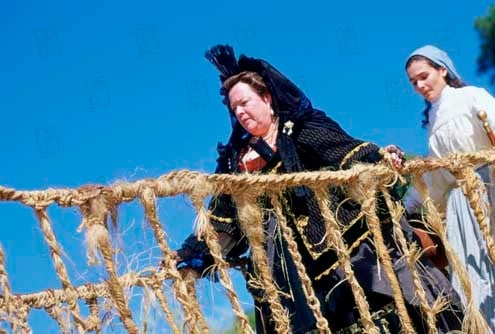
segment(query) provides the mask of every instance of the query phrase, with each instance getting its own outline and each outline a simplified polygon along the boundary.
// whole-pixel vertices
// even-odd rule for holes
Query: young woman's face
[[[271,103],[271,96],[268,94],[261,96],[249,85],[240,81],[231,88],[228,94],[231,109],[234,113],[241,126],[253,136],[262,136],[267,133],[273,121]]]
[[[437,69],[433,67],[425,60],[414,60],[409,65],[406,71],[410,81],[416,91],[426,99],[427,101],[432,102],[436,100],[440,97],[442,91],[447,84],[446,82],[447,70],[444,68]]]

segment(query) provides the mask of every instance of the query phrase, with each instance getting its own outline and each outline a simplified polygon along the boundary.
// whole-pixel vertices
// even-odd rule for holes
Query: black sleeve
[[[296,142],[303,162],[306,168],[312,170],[318,170],[322,168],[329,168],[333,170],[346,169],[350,168],[355,162],[375,163],[381,160],[381,154],[377,145],[354,138],[349,135],[337,125],[332,127],[303,127],[296,138]]]
[[[239,256],[246,252],[248,248],[247,240],[244,235],[239,226],[237,214],[237,209],[230,195],[221,194],[215,197],[209,202],[208,213],[210,221],[216,231],[228,234],[236,243],[226,256],[229,258],[234,258]]]
[[[331,170],[338,170],[349,169],[356,163],[376,163],[382,160],[380,149],[377,145],[354,138],[349,135],[334,122],[330,120],[328,125],[318,127],[310,125],[302,128],[299,133],[296,140],[300,154],[302,162],[307,169],[312,170],[319,170],[323,168],[327,168]],[[405,185],[398,179],[390,190],[393,200],[399,200],[403,193],[402,189]],[[339,203],[345,198],[342,187],[332,188],[333,199]],[[388,218],[388,211],[381,195],[378,199],[379,214],[383,210]],[[359,206],[354,205],[353,207],[348,207],[349,211],[358,210]],[[351,206],[352,202],[348,202],[346,205]]]
[[[235,207],[230,196],[226,195],[220,195],[210,200],[208,213],[211,223],[216,231],[226,233],[236,242],[233,247],[226,256],[227,259],[232,258],[236,258],[245,253],[248,248],[247,240],[243,236],[237,223],[237,216]],[[206,274],[204,271],[214,263],[213,257],[211,255],[205,242],[197,239],[196,235],[190,234],[186,239],[177,253],[180,258],[179,263],[192,268],[201,273]]]
[[[194,233],[191,233],[183,242],[180,248],[176,250],[177,254],[179,257],[181,262],[186,261],[198,256],[198,254],[204,253],[207,249],[205,242],[199,241]]]

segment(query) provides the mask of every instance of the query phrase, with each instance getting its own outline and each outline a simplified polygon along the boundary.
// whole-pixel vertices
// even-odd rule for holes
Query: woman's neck
[[[277,116],[271,124],[266,134],[262,136],[260,136],[267,144],[273,148],[276,144],[276,140],[278,131],[278,126],[279,120]]]
[[[432,105],[438,105],[442,99],[443,98],[454,88],[448,85],[445,85],[445,86],[442,90],[437,98],[433,101],[431,101]]]

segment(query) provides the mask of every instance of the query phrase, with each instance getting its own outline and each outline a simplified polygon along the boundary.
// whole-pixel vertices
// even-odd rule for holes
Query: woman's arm
[[[476,113],[482,110],[486,112],[487,116],[487,120],[491,128],[495,131],[495,98],[489,93],[485,89],[476,87],[473,92],[473,105]]]
[[[236,258],[246,252],[248,245],[246,240],[238,227],[236,209],[230,197],[226,195],[220,195],[215,197],[210,201],[208,213],[211,223],[218,235],[218,241],[221,247],[223,256],[227,258]],[[178,263],[184,266],[190,267],[205,276],[209,267],[215,263],[205,242],[198,240],[196,235],[193,233],[184,241],[181,247],[176,252]]]
[[[301,157],[306,168],[312,170],[317,170],[323,168],[329,168],[333,170],[343,169],[347,169],[356,162],[361,162],[374,163],[380,161],[382,158],[379,147],[372,143],[367,142],[354,138],[349,135],[337,125],[335,126],[307,127],[303,127],[296,138],[296,144],[302,156]]]

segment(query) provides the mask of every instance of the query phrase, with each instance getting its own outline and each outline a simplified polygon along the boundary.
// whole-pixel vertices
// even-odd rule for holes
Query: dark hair
[[[440,70],[443,66],[439,65],[428,58],[424,56],[420,55],[415,55],[410,57],[405,65],[406,71],[413,61],[421,61],[421,60],[425,61],[432,67],[437,70]],[[445,78],[445,80],[447,85],[454,88],[461,88],[467,85],[461,79],[457,78],[453,78],[449,72]],[[422,128],[426,128],[429,123],[429,112],[431,108],[431,102],[425,100],[426,106],[423,112]]]
[[[258,94],[258,95],[262,96],[267,93],[270,93],[262,77],[258,73],[250,71],[244,71],[228,78],[223,82],[223,87],[227,93],[227,96],[231,88],[235,85],[240,82],[250,85]]]

